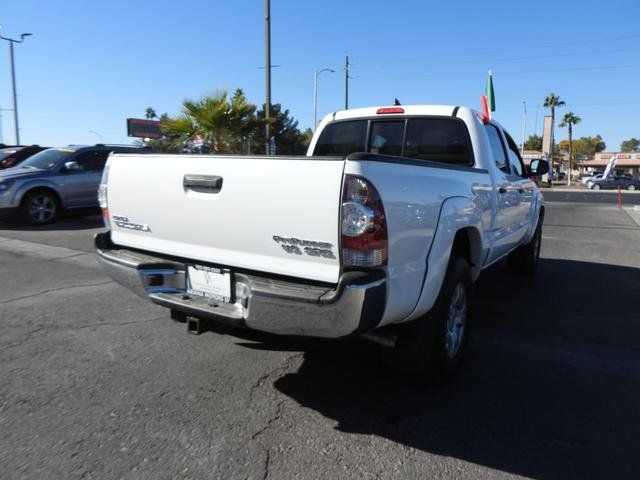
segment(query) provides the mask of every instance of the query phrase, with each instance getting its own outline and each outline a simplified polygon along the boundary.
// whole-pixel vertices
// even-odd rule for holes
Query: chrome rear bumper
[[[118,247],[111,242],[109,232],[96,235],[95,241],[98,257],[104,269],[114,280],[155,303],[192,317],[208,319],[235,326],[284,335],[293,335],[330,338],[337,338],[367,332],[377,327],[384,313],[386,301],[386,278],[383,271],[361,272],[348,272],[342,275],[337,285],[315,284],[293,279],[283,279],[243,272],[233,272],[234,303],[225,303],[186,294],[186,261]]]

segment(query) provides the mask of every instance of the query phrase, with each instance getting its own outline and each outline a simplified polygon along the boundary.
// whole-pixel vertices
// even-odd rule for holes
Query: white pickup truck
[[[186,321],[195,332],[204,319],[277,334],[335,338],[361,334],[387,341],[409,355],[417,373],[442,381],[455,372],[464,351],[472,308],[472,285],[483,269],[506,256],[514,270],[530,274],[535,271],[539,255],[544,208],[542,196],[529,176],[546,174],[547,164],[535,162],[525,168],[513,139],[498,123],[467,107],[415,105],[356,109],[332,113],[322,121],[305,157],[115,154],[109,158],[98,194],[108,232],[96,236],[96,248],[103,267],[115,279],[154,303],[170,308],[173,319]]]

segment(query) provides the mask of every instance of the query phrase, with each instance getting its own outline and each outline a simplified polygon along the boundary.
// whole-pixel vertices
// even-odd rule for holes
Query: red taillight
[[[385,108],[380,108],[375,112],[378,114],[402,114],[404,113],[404,109],[400,107],[383,107]]]
[[[363,178],[352,175],[346,175],[344,182],[341,217],[341,251],[343,266],[372,267],[387,265],[388,238],[386,220],[383,205],[378,192],[372,184]]]

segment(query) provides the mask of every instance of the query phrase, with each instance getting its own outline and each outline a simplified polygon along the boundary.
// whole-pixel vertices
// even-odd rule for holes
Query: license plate
[[[187,285],[187,293],[194,295],[205,297],[210,299],[228,303],[231,301],[231,272],[228,270],[212,267],[196,265],[194,266],[188,266]]]

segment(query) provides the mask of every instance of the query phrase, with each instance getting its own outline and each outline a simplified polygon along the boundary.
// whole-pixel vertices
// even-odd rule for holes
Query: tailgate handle
[[[223,177],[218,176],[196,175],[184,175],[183,180],[183,188],[208,193],[218,193],[222,189]]]

